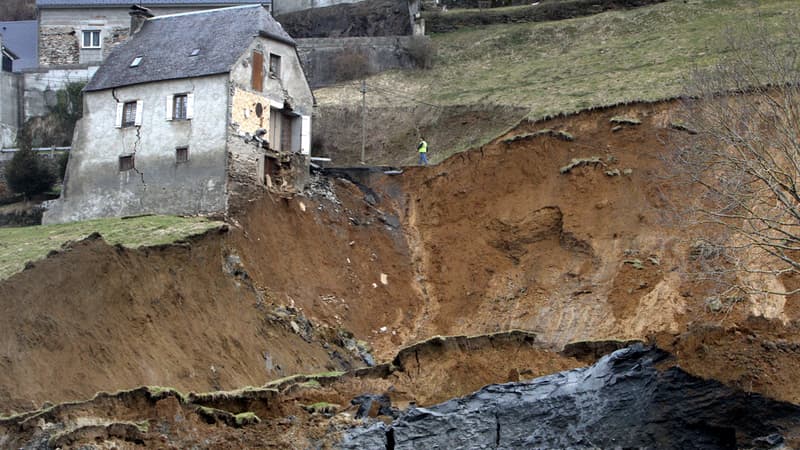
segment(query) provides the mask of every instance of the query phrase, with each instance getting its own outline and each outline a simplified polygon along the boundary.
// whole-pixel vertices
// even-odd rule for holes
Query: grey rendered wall
[[[0,72],[0,148],[5,147],[13,147],[16,139],[16,134],[19,127],[19,75],[7,72]]]
[[[122,216],[148,213],[163,214],[211,214],[225,212],[227,199],[225,189],[226,142],[225,137],[228,91],[227,74],[208,77],[153,83],[85,94],[85,115],[76,128],[62,197],[50,205],[43,218],[43,223],[59,223],[101,217]],[[194,93],[194,118],[186,121],[166,121],[166,96],[185,92]],[[143,100],[142,126],[115,129],[116,99],[121,102]],[[119,155],[134,154],[136,170],[119,172]],[[189,145],[189,162],[176,163],[175,148]]]
[[[49,114],[48,102],[52,104],[56,99],[56,91],[65,88],[68,83],[75,82],[88,82],[99,66],[90,66],[88,67],[81,67],[54,69],[38,69],[26,70],[23,75],[22,88],[24,116],[24,120]]]

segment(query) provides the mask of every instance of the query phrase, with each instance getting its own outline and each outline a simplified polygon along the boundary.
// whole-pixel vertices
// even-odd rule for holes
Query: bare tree
[[[693,198],[685,208],[686,216],[699,236],[692,251],[702,277],[725,286],[729,299],[741,294],[766,293],[788,295],[800,290],[787,288],[782,281],[800,273],[800,83],[800,55],[794,43],[800,42],[796,27],[779,34],[766,32],[762,26],[750,30],[730,32],[725,55],[718,65],[708,70],[696,70],[689,79],[683,103],[682,120],[673,122],[673,127],[681,130],[673,158],[680,175],[690,182],[689,188]]]

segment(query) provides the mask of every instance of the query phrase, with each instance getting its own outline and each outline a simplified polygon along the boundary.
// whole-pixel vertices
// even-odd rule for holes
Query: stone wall
[[[28,70],[22,76],[22,96],[23,120],[26,121],[33,117],[41,117],[49,114],[49,107],[55,104],[57,90],[63,89],[71,82],[88,82],[99,66],[77,65],[70,68]]]
[[[80,63],[80,57],[79,38],[75,29],[69,26],[40,26],[39,37],[39,66],[73,65]]]
[[[310,84],[315,89],[343,81],[335,69],[337,65],[337,60],[344,54],[353,52],[364,55],[369,73],[376,73],[388,70],[414,68],[415,64],[407,50],[408,46],[412,39],[424,39],[421,37],[397,36],[390,37],[317,38],[298,39],[298,52]]]
[[[471,11],[464,11],[456,13],[436,11],[425,13],[425,26],[428,33],[444,33],[451,32],[464,28],[471,28],[501,23],[522,23],[561,20],[597,14],[607,10],[628,9],[662,2],[666,0],[565,0],[563,1],[544,1],[530,6],[510,9],[487,9]],[[464,5],[471,5],[469,1]]]
[[[358,3],[366,0],[273,0],[272,5],[273,14],[277,15],[282,14],[309,9],[325,7],[343,4]]]
[[[419,0],[370,0],[352,4],[345,4],[322,8],[308,9],[286,14],[276,15],[276,19],[293,38],[326,38],[412,35],[413,29],[414,17],[419,10]]]

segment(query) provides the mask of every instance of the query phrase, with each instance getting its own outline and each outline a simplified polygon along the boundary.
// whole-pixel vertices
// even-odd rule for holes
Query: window
[[[166,121],[179,120],[188,120],[193,118],[194,102],[194,93],[184,93],[171,95],[166,97]]]
[[[182,94],[173,96],[173,118],[178,120],[183,119],[187,119],[187,112],[188,96],[185,94]]]
[[[278,55],[270,54],[270,58],[269,75],[275,78],[280,78],[281,70],[281,57]]]
[[[84,30],[82,33],[82,47],[89,49],[97,49],[101,48],[100,34],[100,30]]]
[[[196,48],[194,49],[193,49],[189,56],[192,57],[198,56],[200,52],[200,48]]]
[[[257,51],[253,51],[252,60],[251,88],[258,91],[263,91],[263,65],[264,61],[263,54]]]
[[[176,161],[177,163],[181,163],[188,162],[189,158],[189,148],[187,147],[179,147],[177,148],[176,149]]]
[[[137,102],[126,102],[123,107],[122,122],[122,127],[128,127],[136,125],[137,106]]]
[[[124,155],[119,157],[119,171],[122,172],[131,170],[135,168],[134,163],[134,155]]]
[[[117,104],[115,124],[116,128],[121,128],[135,126],[141,126],[143,109],[141,100],[135,100],[137,101],[118,102]]]
[[[138,56],[134,58],[130,65],[131,68],[137,67],[141,64],[143,57],[139,56]]]

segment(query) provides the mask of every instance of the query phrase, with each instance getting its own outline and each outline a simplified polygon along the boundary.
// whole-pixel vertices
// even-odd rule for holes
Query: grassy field
[[[432,36],[439,52],[434,69],[426,71],[395,71],[373,77],[367,82],[399,92],[391,101],[401,105],[414,104],[410,99],[441,105],[492,103],[526,107],[531,119],[598,106],[630,101],[670,98],[680,94],[684,78],[693,68],[713,65],[725,51],[725,36],[733,30],[741,30],[747,23],[760,22],[775,39],[782,39],[782,32],[800,15],[800,2],[793,0],[677,0],[632,10],[608,12],[582,18],[551,22],[488,26]],[[356,104],[361,99],[357,89],[349,86],[316,91],[320,104]]]
[[[145,216],[128,219],[100,219],[74,223],[14,228],[0,228],[0,279],[4,279],[23,269],[26,262],[41,259],[50,251],[60,249],[63,243],[82,239],[94,232],[99,232],[110,245],[120,244],[132,248],[170,243],[221,226],[221,222],[210,221],[202,218],[186,218],[167,216]]]

